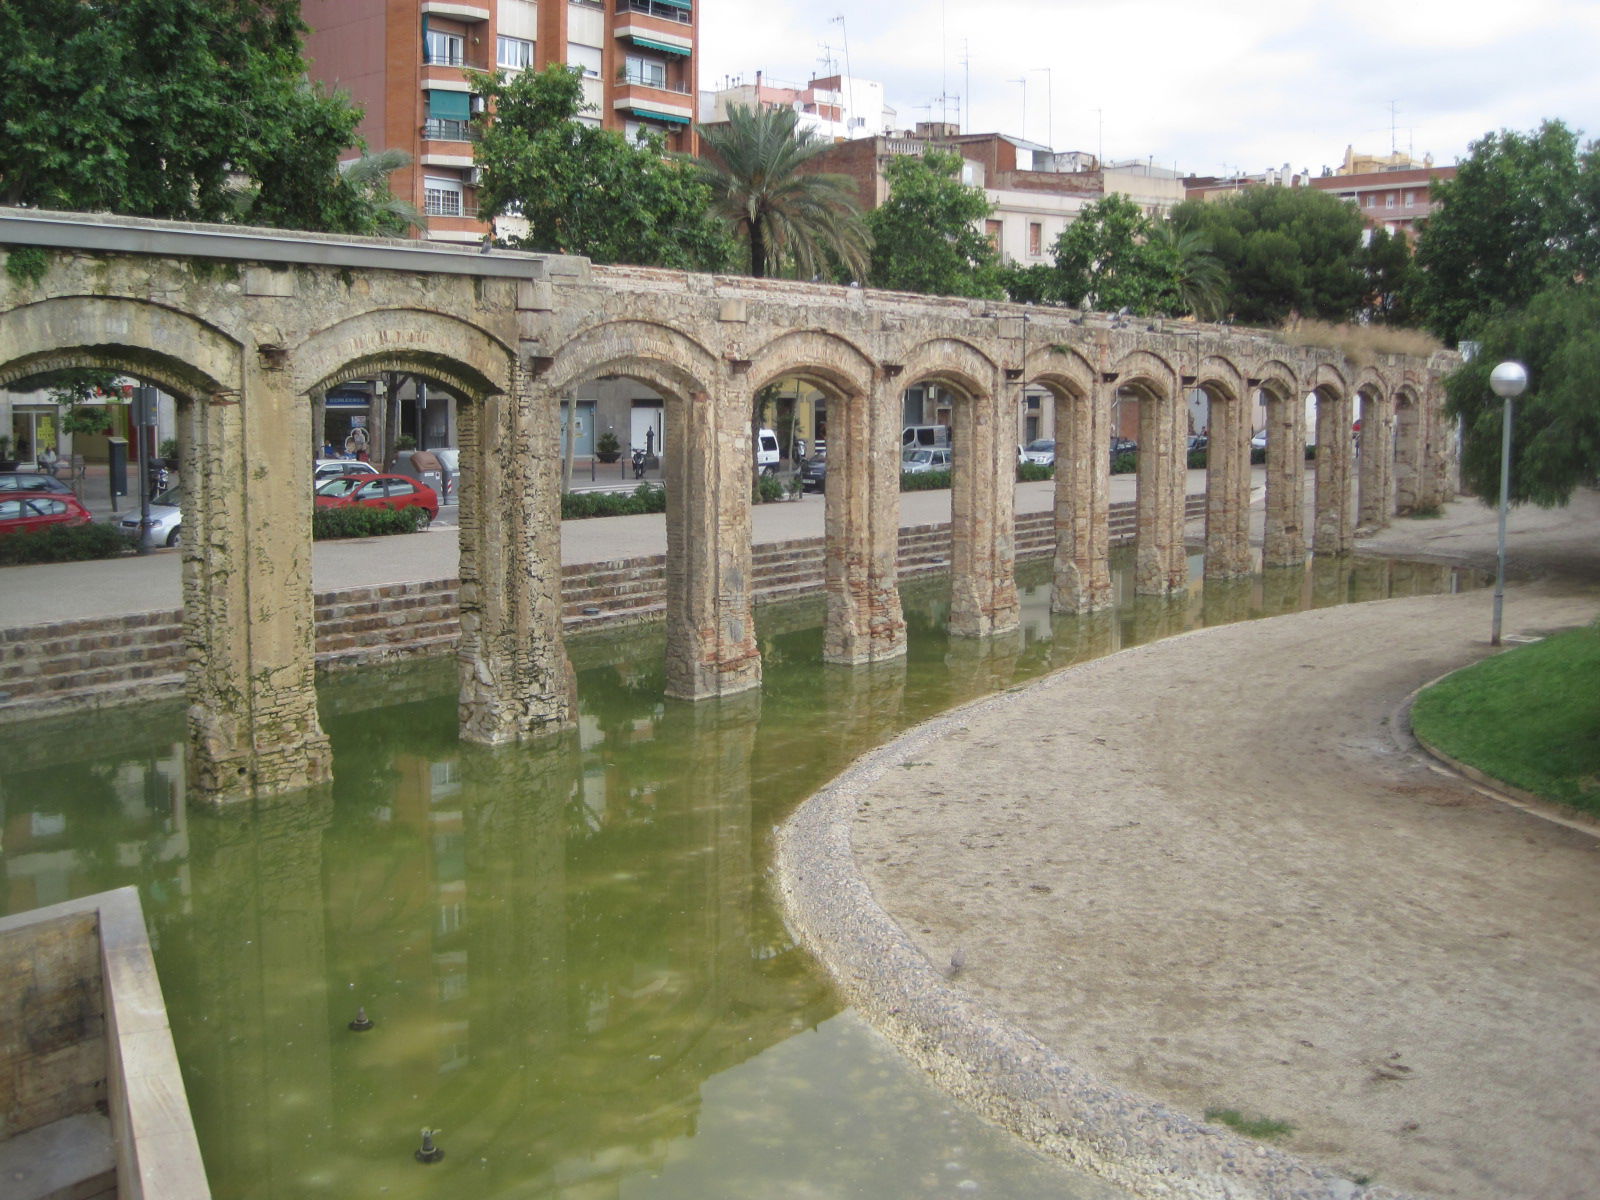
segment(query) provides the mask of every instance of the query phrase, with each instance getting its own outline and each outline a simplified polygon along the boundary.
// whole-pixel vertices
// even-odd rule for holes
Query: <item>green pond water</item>
[[[1024,627],[1014,636],[978,642],[946,638],[947,595],[938,584],[907,587],[908,657],[866,670],[821,663],[820,603],[765,608],[759,618],[766,681],[759,693],[699,705],[664,700],[660,628],[572,643],[582,717],[576,732],[536,746],[489,750],[457,741],[453,661],[362,671],[325,680],[320,705],[334,753],[335,782],[312,796],[220,816],[184,806],[181,706],[145,706],[0,729],[0,894],[9,913],[131,883],[140,890],[207,1168],[217,1198],[764,1197],[1113,1197],[1121,1193],[1070,1175],[951,1103],[841,1005],[825,977],[789,937],[768,893],[772,827],[858,754],[935,713],[1061,666],[1195,627],[1334,603],[1477,586],[1450,568],[1359,559],[1319,563],[1169,600],[1135,598],[1123,563],[1117,612],[1084,619],[1049,615],[1047,564],[1023,569]],[[431,1166],[412,1158],[425,1125],[447,1156]],[[348,1030],[360,1005],[375,1027]]]

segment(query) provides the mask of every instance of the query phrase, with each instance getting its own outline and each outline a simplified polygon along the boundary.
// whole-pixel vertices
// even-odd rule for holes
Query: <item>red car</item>
[[[0,535],[42,529],[57,525],[81,525],[90,522],[92,516],[73,493],[28,492],[8,494],[0,497]]]
[[[427,485],[403,475],[377,474],[343,476],[328,480],[317,487],[314,502],[319,509],[356,505],[389,509],[422,508],[427,513],[427,523],[437,516],[439,505],[436,493]]]

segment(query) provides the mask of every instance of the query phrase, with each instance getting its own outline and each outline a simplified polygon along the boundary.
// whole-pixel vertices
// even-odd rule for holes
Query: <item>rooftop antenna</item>
[[[1391,100],[1390,104],[1391,112],[1391,158],[1397,153],[1396,123],[1397,107],[1397,101]]]
[[[833,55],[830,42],[819,43],[822,53],[820,60],[824,76],[836,73],[836,61]]]
[[[962,62],[964,70],[964,85],[962,97],[970,96],[970,43],[968,39],[963,39],[963,55]],[[958,121],[961,119],[958,112]],[[961,131],[965,132],[963,126]]]
[[[1026,76],[1004,81],[1021,85],[1022,91],[1022,113],[1020,135],[1025,141],[1027,136],[1026,118],[1027,106],[1027,85]]]
[[[845,116],[847,131],[849,128],[849,122],[855,113],[855,107],[853,91],[853,76],[850,65],[847,29],[844,15],[841,13],[830,19],[830,23],[837,22],[841,27],[841,35],[843,46],[848,110]]]
[[[1051,68],[1047,67],[1030,69],[1029,73],[1037,73],[1042,71],[1047,76],[1047,144],[1053,152],[1054,147],[1053,140],[1053,73]],[[1024,138],[1026,138],[1026,131],[1024,130]]]

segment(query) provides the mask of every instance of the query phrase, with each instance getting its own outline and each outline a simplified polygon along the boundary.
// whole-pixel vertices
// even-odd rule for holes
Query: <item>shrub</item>
[[[666,492],[663,486],[645,481],[630,493],[614,492],[567,492],[562,495],[562,518],[565,520],[662,512],[666,510]]]
[[[1191,469],[1204,469],[1207,465],[1207,451],[1203,449],[1188,451],[1187,466]]]
[[[900,479],[900,490],[905,491],[945,489],[951,487],[951,471],[946,470],[918,473],[902,473]]]
[[[389,509],[353,505],[342,507],[315,509],[313,513],[312,532],[314,540],[323,540],[381,536],[416,532],[425,525],[427,518],[426,510],[419,507],[400,509]]]
[[[1123,452],[1114,455],[1111,459],[1110,474],[1117,474],[1134,473],[1137,469],[1137,452]]]
[[[70,526],[60,525],[39,530],[14,533],[0,538],[0,565],[80,561],[110,558],[131,552],[137,547],[134,538],[113,526],[96,521],[84,525]]]
[[[1055,472],[1054,465],[1049,465],[1027,462],[1018,464],[1017,471],[1017,481],[1022,482],[1039,481],[1053,478]]]
[[[1254,465],[1264,464],[1266,460],[1266,451],[1264,447],[1251,447],[1250,461]]]
[[[787,494],[787,489],[783,481],[773,475],[762,475],[757,478],[755,501],[759,503],[766,503],[780,500]]]

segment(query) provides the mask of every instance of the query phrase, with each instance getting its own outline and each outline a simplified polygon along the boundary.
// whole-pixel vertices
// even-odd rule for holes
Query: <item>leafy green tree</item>
[[[340,232],[382,232],[374,193],[340,171],[338,158],[354,145],[360,113],[343,95],[329,95],[307,83],[300,50],[304,29],[295,0],[121,0],[97,5],[71,0],[30,0],[0,6],[0,39],[8,49],[0,65],[0,203],[203,221],[245,221]]]
[[[1366,296],[1360,313],[1367,322],[1394,325],[1413,325],[1412,296],[1416,283],[1412,245],[1405,234],[1392,234],[1386,229],[1373,230],[1361,257],[1366,283]]]
[[[896,156],[884,168],[891,196],[866,218],[873,240],[870,280],[874,286],[926,294],[1002,298],[1004,273],[996,249],[977,225],[992,209],[982,191],[960,181],[962,159],[956,152],[929,149],[921,156]]]
[[[1446,378],[1447,410],[1463,421],[1462,475],[1469,489],[1483,498],[1499,496],[1503,401],[1492,393],[1487,380],[1495,365],[1510,358],[1524,363],[1529,373],[1529,390],[1514,403],[1511,501],[1550,507],[1565,504],[1576,486],[1593,483],[1600,474],[1600,292],[1592,284],[1552,283],[1520,309],[1496,314],[1480,326],[1478,353]]]
[[[1182,307],[1177,288],[1177,263],[1179,255],[1201,245],[1197,234],[1180,249],[1175,238],[1156,232],[1156,226],[1138,204],[1121,194],[1110,194],[1084,208],[1056,240],[1053,273],[1056,298],[1070,305],[1108,311],[1125,310],[1142,315],[1177,312]]]
[[[633,145],[618,131],[599,128],[576,119],[583,108],[580,68],[554,65],[540,72],[524,71],[508,79],[502,71],[473,79],[474,91],[488,99],[491,111],[478,118],[482,131],[474,156],[483,173],[478,192],[481,217],[515,216],[526,221],[526,232],[506,238],[512,246],[540,251],[584,255],[599,263],[621,263],[695,270],[722,270],[730,259],[731,243],[711,209],[711,196],[690,162],[667,156],[658,137]]]
[[[1505,130],[1475,141],[1453,180],[1434,183],[1431,196],[1439,207],[1423,224],[1418,243],[1416,305],[1427,327],[1451,344],[1473,334],[1474,325],[1496,313],[1519,308],[1551,285],[1600,274],[1600,153],[1595,142],[1580,151],[1578,134],[1559,120],[1549,120],[1529,135]]]
[[[1153,221],[1147,240],[1147,251],[1152,268],[1164,275],[1164,285],[1176,305],[1169,310],[1169,315],[1192,314],[1203,320],[1215,320],[1223,315],[1228,291],[1228,276],[1213,252],[1208,239],[1198,231],[1181,229],[1170,220]]]
[[[1172,220],[1178,230],[1202,233],[1229,280],[1226,311],[1245,325],[1275,325],[1293,316],[1337,322],[1352,319],[1361,305],[1365,283],[1361,257],[1362,218],[1355,208],[1336,197],[1310,188],[1258,187],[1215,201],[1188,200],[1173,209]]]
[[[737,240],[747,246],[749,273],[756,278],[792,272],[806,278],[841,271],[847,279],[861,279],[866,272],[870,242],[849,177],[803,169],[805,165],[831,146],[812,129],[798,127],[798,114],[790,108],[770,109],[732,105],[726,123],[699,127],[703,157],[699,175],[714,197],[715,207]]]

